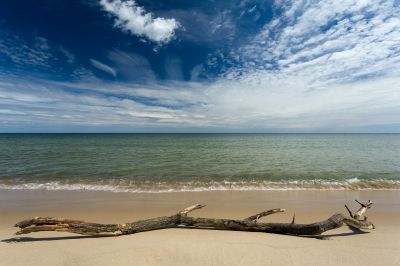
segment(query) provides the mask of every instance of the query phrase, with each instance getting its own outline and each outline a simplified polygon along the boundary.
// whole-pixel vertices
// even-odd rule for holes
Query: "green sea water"
[[[0,134],[0,188],[6,189],[97,190],[140,192],[196,191],[213,190],[336,189],[400,189],[400,134]]]

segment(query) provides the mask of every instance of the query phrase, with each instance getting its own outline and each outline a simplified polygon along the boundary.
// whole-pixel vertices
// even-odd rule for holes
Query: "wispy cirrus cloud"
[[[114,77],[116,77],[116,71],[111,67],[94,59],[90,59],[90,63],[96,68],[100,70],[113,76]]]
[[[320,87],[327,82],[349,81],[375,74],[385,74],[391,72],[393,64],[397,64],[400,54],[400,49],[397,44],[400,39],[400,10],[396,1],[347,1],[343,3],[336,1],[278,1],[275,7],[283,12],[266,25],[262,31],[251,40],[250,44],[240,47],[235,54],[239,59],[239,66],[228,71],[225,75],[231,77],[249,73],[265,74],[271,76],[278,76],[282,74],[293,77],[298,76],[310,87]],[[294,84],[299,84],[297,80]]]
[[[39,36],[30,37],[31,41],[27,41],[21,38],[17,35],[7,30],[3,27],[0,31],[0,61],[9,61],[17,68],[21,68],[27,66],[38,68],[47,69],[51,67],[50,61],[53,59],[47,39]]]
[[[265,127],[282,128],[317,128],[326,127],[331,128],[365,126],[369,124],[400,124],[400,87],[399,82],[400,50],[398,46],[400,39],[400,9],[396,1],[289,1],[277,1],[275,5],[276,15],[249,43],[233,51],[227,60],[235,61],[234,66],[224,72],[214,86],[219,88],[220,97],[213,95],[213,105],[218,113],[224,116],[223,121],[245,125],[259,124]]]
[[[94,76],[89,69],[85,68],[77,62],[76,57],[72,52],[63,46],[35,33],[26,33],[14,31],[0,23],[0,36],[0,75],[5,74],[0,78],[7,79],[10,75],[19,76],[28,74],[31,75],[45,76],[48,78],[58,78],[67,76],[77,79],[86,78]]]
[[[129,77],[125,83],[112,83],[99,80],[68,82],[55,82],[39,80],[20,81],[14,78],[4,79],[0,86],[0,120],[4,129],[23,124],[57,124],[81,127],[108,128],[122,126],[133,131],[138,128],[182,131],[186,129],[209,131],[222,129],[226,131],[236,130],[251,131],[354,131],[367,128],[378,131],[393,125],[400,130],[400,40],[400,7],[396,1],[275,1],[273,17],[250,41],[220,56],[220,63],[210,59],[210,64],[224,64],[221,75],[207,83],[193,82],[161,82],[156,80],[148,61],[139,55],[119,50],[111,50],[105,56],[112,65],[108,66]],[[180,65],[172,58],[169,65]],[[146,77],[142,83],[136,82],[141,76]],[[171,72],[170,77],[180,74]]]
[[[175,32],[180,26],[179,22],[172,18],[166,18],[158,17],[154,18],[153,14],[146,12],[144,8],[137,5],[136,1],[130,0],[126,1],[118,0],[100,0],[100,3],[104,10],[115,16],[115,26],[124,30],[134,35],[145,37],[150,40],[161,44],[164,43],[168,43],[174,36]]]
[[[128,130],[146,129],[175,128],[201,125],[203,122],[196,123],[196,119],[202,119],[201,115],[194,113],[191,106],[196,105],[193,92],[187,93],[186,88],[156,87],[138,87],[127,84],[120,85],[103,83],[80,83],[76,84],[51,82],[36,79],[26,80],[17,80],[13,79],[8,82],[0,82],[0,127],[3,132],[8,130],[13,131],[18,130],[21,125],[32,130],[40,130],[47,129],[52,131],[88,128],[94,130],[101,128],[113,131],[116,127]]]

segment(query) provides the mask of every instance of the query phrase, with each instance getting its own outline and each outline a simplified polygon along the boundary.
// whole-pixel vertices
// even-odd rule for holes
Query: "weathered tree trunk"
[[[315,236],[327,231],[338,228],[345,224],[360,229],[375,229],[374,225],[368,221],[366,217],[362,217],[368,208],[373,204],[370,200],[365,204],[356,201],[361,204],[361,208],[354,215],[346,205],[351,217],[346,216],[340,213],[335,214],[326,220],[319,222],[308,224],[296,224],[294,220],[290,223],[262,223],[257,221],[262,217],[276,213],[286,211],[283,209],[273,209],[254,215],[242,220],[228,219],[202,218],[188,216],[188,213],[197,209],[203,208],[205,205],[193,205],[174,215],[143,220],[122,224],[104,224],[90,223],[82,221],[48,217],[38,217],[19,222],[15,226],[21,229],[15,234],[27,234],[32,232],[47,231],[62,231],[85,235],[104,236],[118,236],[153,230],[169,228],[179,228],[183,227],[205,229],[205,228],[214,229],[244,231],[250,231],[293,235],[302,236]]]

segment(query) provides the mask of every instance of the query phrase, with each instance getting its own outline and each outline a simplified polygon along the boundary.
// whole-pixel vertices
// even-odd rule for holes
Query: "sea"
[[[400,134],[0,134],[0,189],[21,190],[74,190],[143,193],[261,190],[400,190]]]

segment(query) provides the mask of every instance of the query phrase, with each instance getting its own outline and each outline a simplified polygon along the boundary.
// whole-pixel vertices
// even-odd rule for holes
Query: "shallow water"
[[[400,134],[0,134],[0,188],[19,189],[79,189],[144,192],[223,190],[342,189],[400,189]]]

